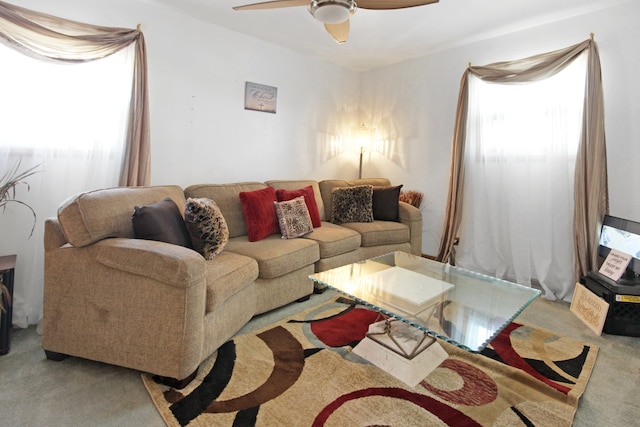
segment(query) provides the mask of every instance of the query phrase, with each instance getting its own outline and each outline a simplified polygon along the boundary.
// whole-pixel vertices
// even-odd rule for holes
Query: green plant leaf
[[[31,212],[33,216],[33,223],[29,238],[32,236],[35,228],[37,217],[33,208],[24,202],[16,199],[16,188],[21,185],[27,186],[27,191],[31,190],[28,183],[23,180],[42,171],[38,170],[40,164],[37,165],[20,172],[21,160],[19,160],[15,165],[2,175],[0,179],[0,208],[4,211],[8,203],[16,203],[27,207]]]

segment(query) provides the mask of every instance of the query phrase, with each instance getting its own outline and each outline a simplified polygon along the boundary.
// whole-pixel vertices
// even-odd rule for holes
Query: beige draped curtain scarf
[[[608,211],[608,194],[603,94],[600,63],[597,45],[592,38],[573,46],[563,49],[515,61],[494,63],[486,66],[469,66],[462,76],[457,107],[450,169],[449,190],[442,238],[437,259],[443,262],[455,263],[455,245],[461,222],[462,214],[463,186],[465,169],[464,160],[468,106],[468,78],[471,73],[479,79],[489,82],[510,83],[528,82],[543,79],[553,75],[562,70],[584,52],[588,50],[588,65],[584,103],[582,131],[576,158],[574,195],[574,214],[573,229],[575,253],[575,272],[576,278],[598,268],[598,242],[602,219]]]
[[[138,29],[111,28],[91,25],[63,19],[0,2],[0,40],[10,47],[36,58],[56,61],[83,62],[104,58],[130,45],[135,42],[134,77],[124,158],[120,174],[119,184],[123,186],[137,186],[148,185],[150,181],[150,136],[147,79],[146,48],[143,33]]]

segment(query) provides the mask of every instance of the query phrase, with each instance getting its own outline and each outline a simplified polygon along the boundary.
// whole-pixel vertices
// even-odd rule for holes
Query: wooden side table
[[[2,293],[3,304],[5,308],[5,311],[0,311],[0,355],[4,355],[8,353],[10,349],[10,343],[12,328],[12,305],[13,301],[8,301]],[[18,255],[0,256],[0,282],[4,284],[7,288],[11,299],[13,298],[13,288],[15,264]]]

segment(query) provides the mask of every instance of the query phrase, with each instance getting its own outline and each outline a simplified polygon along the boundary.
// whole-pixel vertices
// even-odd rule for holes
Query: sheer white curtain
[[[66,198],[83,191],[118,185],[122,166],[130,113],[134,67],[135,43],[105,58],[88,62],[75,63],[38,60],[0,44],[0,95],[0,171],[4,172],[20,161],[22,170],[39,164],[41,172],[27,179],[30,189],[25,186],[19,187],[16,198],[30,205],[35,211],[38,218],[33,236],[28,239],[33,219],[27,208],[17,204],[9,205],[5,212],[0,212],[0,255],[17,254],[17,259],[13,308],[13,324],[20,327],[38,323],[42,315],[43,261],[43,219],[57,214],[57,208]]]
[[[580,142],[585,94],[586,62],[587,51],[556,75],[535,82],[509,84],[486,82],[474,76],[469,77],[468,113],[464,159],[465,164],[463,209],[459,234],[460,239],[455,258],[457,265],[493,276],[509,279],[525,285],[539,284],[549,298],[564,298],[571,295],[575,281],[573,223],[574,201],[574,175],[577,150]]]

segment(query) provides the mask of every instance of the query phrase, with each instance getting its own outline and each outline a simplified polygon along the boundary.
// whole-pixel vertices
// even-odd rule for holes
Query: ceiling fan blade
[[[309,6],[309,0],[276,0],[274,1],[270,1],[251,4],[244,5],[233,7],[234,10],[248,10],[269,9],[282,8],[300,6]]]
[[[365,9],[380,10],[399,9],[438,3],[439,0],[357,0],[357,4],[358,8]]]
[[[346,42],[348,38],[349,34],[350,25],[350,21],[348,19],[342,23],[334,24],[324,24],[326,30],[333,38],[337,43],[342,44]]]

